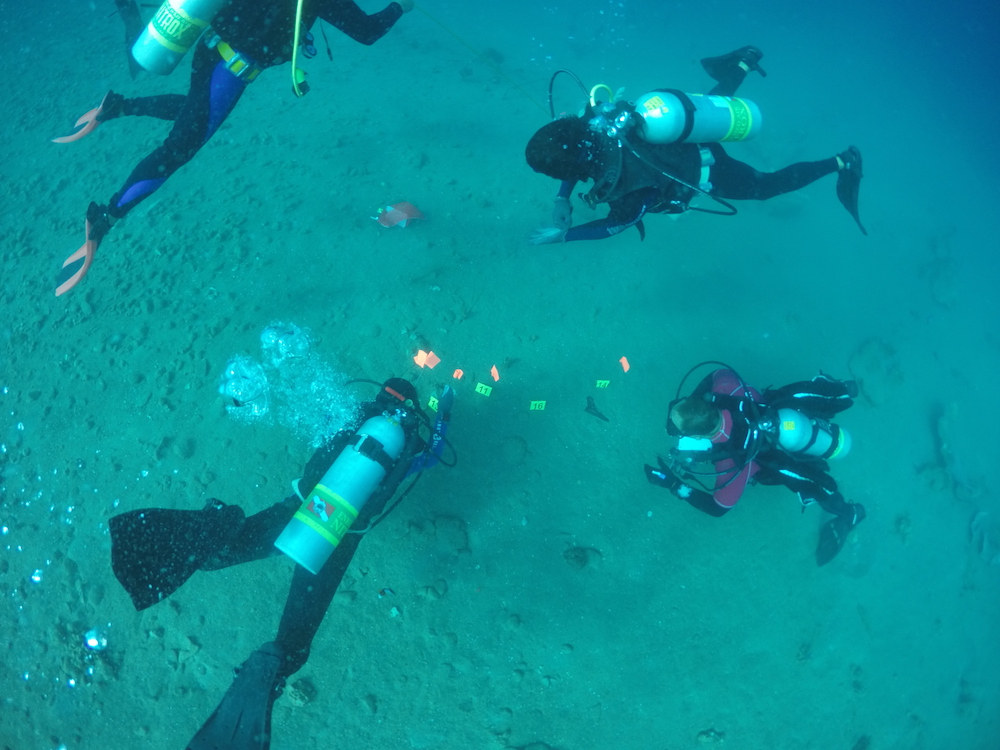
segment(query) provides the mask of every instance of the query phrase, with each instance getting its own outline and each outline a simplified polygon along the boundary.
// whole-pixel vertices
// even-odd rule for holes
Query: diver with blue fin
[[[189,51],[193,52],[191,72],[186,94],[167,94],[133,98],[108,90],[99,105],[77,118],[75,132],[53,139],[57,143],[76,142],[109,120],[132,116],[170,121],[174,124],[164,142],[139,162],[118,189],[105,203],[90,202],[85,215],[84,244],[65,259],[56,280],[56,297],[66,293],[80,283],[89,270],[100,245],[115,223],[152,195],[212,138],[236,107],[249,85],[267,69],[291,62],[290,79],[294,95],[301,97],[309,90],[304,71],[298,67],[300,57],[308,58],[318,54],[310,30],[320,18],[361,44],[371,45],[380,39],[414,6],[413,0],[391,0],[383,10],[368,14],[352,0],[288,0],[284,2],[261,2],[257,0],[163,0],[147,25],[136,33],[142,21],[136,2],[115,0],[126,29],[126,41],[130,43],[129,64],[134,77],[139,68],[158,75],[170,75]]]
[[[531,244],[604,239],[634,226],[644,239],[643,217],[652,213],[680,214],[690,210],[732,216],[738,212],[729,200],[766,200],[801,188],[829,174],[838,174],[836,195],[866,235],[858,213],[858,197],[862,172],[861,153],[854,145],[833,157],[817,161],[796,163],[767,174],[729,156],[721,144],[753,138],[761,129],[761,112],[752,100],[734,97],[738,88],[750,71],[766,76],[759,63],[763,53],[755,47],[747,46],[725,55],[701,60],[703,68],[718,84],[706,95],[665,88],[652,91],[631,102],[617,99],[604,84],[589,90],[570,71],[556,71],[549,83],[550,121],[530,138],[524,153],[531,169],[561,181],[550,225],[537,230],[531,238]],[[570,74],[589,98],[582,115],[556,118],[552,100],[553,83],[560,72]],[[571,198],[575,184],[593,180],[593,188],[579,196],[590,207],[608,203],[610,210],[607,217],[573,227]],[[712,202],[712,208],[691,205],[698,196]],[[605,91],[610,101],[598,101],[598,93]]]
[[[443,458],[454,395],[448,386],[436,401],[437,415],[433,424],[418,405],[416,389],[407,381],[395,377],[382,384],[377,398],[363,405],[358,418],[310,458],[294,495],[248,518],[239,507],[212,500],[201,510],[146,509],[121,514],[110,519],[113,572],[140,611],[168,597],[198,570],[217,570],[283,553],[297,562],[276,637],[252,653],[243,663],[218,706],[187,746],[189,750],[266,750],[270,745],[272,707],[289,677],[306,664],[313,639],[363,536],[391,512],[413,487],[423,471],[438,463],[451,467]],[[391,505],[387,505],[407,477],[413,480]],[[421,425],[430,427],[430,437],[420,437]]]

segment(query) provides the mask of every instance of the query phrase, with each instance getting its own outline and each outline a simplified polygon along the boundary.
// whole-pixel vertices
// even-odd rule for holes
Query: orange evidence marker
[[[456,369],[453,374],[453,378],[459,380],[463,377],[464,373],[465,372],[461,369]]]
[[[500,378],[497,368],[494,364],[491,368],[491,374],[495,382],[498,382]]]
[[[396,204],[388,206],[379,209],[377,215],[373,217],[379,224],[386,227],[399,226],[405,228],[408,224],[411,221],[425,218],[421,211],[412,204],[408,202],[401,202]]]
[[[441,361],[439,357],[432,352],[426,352],[422,350],[418,350],[418,354],[413,357],[415,363],[421,368],[425,367],[432,369]]]
[[[622,367],[623,371],[627,373],[630,369],[630,364],[626,357],[622,356],[619,361]]]

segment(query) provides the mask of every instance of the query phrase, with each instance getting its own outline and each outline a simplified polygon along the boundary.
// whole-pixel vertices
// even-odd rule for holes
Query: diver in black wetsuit
[[[91,203],[87,212],[86,243],[66,261],[57,283],[57,295],[67,292],[83,278],[98,246],[113,224],[160,187],[175,171],[188,162],[213,135],[233,110],[247,86],[265,69],[291,61],[296,7],[294,0],[281,2],[257,0],[232,0],[212,19],[211,28],[194,49],[189,93],[129,99],[109,91],[100,106],[77,122],[85,127],[77,135],[55,140],[65,143],[91,131],[97,124],[122,116],[145,116],[174,121],[174,126],[163,144],[142,160],[107,204]],[[301,27],[307,31],[320,17],[363,45],[375,44],[414,5],[413,0],[394,0],[383,10],[369,16],[351,0],[304,0]],[[139,17],[133,1],[131,13],[121,12],[127,23]]]
[[[705,194],[735,213],[726,200],[764,200],[799,189],[825,175],[838,173],[837,195],[866,235],[857,212],[857,197],[862,171],[861,153],[855,146],[829,159],[794,164],[772,173],[764,173],[729,156],[719,143],[647,143],[640,137],[626,137],[625,131],[610,136],[607,128],[615,126],[614,117],[621,115],[639,120],[634,105],[618,102],[610,115],[600,116],[590,106],[582,117],[563,117],[543,126],[530,140],[525,151],[528,164],[536,171],[562,181],[553,214],[553,225],[536,231],[532,244],[602,239],[636,226],[644,238],[643,217],[648,213],[681,213],[691,209],[690,202],[697,194]],[[758,63],[763,54],[755,47],[745,47],[726,55],[701,60],[703,67],[718,83],[708,95],[732,97],[748,72],[755,70],[766,76]],[[607,202],[611,210],[606,218],[572,228],[570,197],[575,183],[595,179],[594,189],[582,197],[591,207]]]
[[[276,637],[252,653],[243,663],[223,700],[188,745],[188,750],[266,750],[270,743],[271,708],[288,678],[308,661],[311,645],[344,574],[365,534],[388,512],[385,507],[402,482],[441,461],[454,393],[448,387],[437,402],[437,416],[427,442],[419,436],[419,426],[430,422],[418,406],[415,388],[405,380],[394,378],[384,383],[376,400],[364,405],[356,422],[336,435],[329,446],[319,449],[309,461],[294,495],[247,518],[239,507],[212,500],[200,511],[148,509],[123,513],[110,519],[113,572],[130,596],[137,610],[147,609],[170,595],[198,570],[216,570],[277,555],[276,544],[286,551],[285,534],[305,513],[309,527],[326,528],[319,543],[330,556],[315,574],[296,564]],[[369,481],[374,464],[382,465],[384,476],[355,517],[343,506],[352,502],[352,483]],[[398,457],[392,461],[387,440],[374,435],[379,428],[365,428],[372,422],[392,425],[404,435]],[[327,543],[331,532],[343,534],[331,554]],[[338,531],[335,519],[344,512],[348,519]],[[413,487],[412,482],[388,511]]]

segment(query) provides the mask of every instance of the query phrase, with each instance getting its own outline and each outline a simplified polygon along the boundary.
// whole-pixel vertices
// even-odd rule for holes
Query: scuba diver
[[[306,663],[313,640],[347,568],[364,535],[392,511],[415,484],[422,471],[438,463],[449,466],[442,458],[454,395],[448,386],[436,401],[437,416],[426,442],[419,434],[421,425],[431,422],[418,405],[416,390],[407,380],[392,378],[381,385],[377,398],[362,406],[359,417],[310,458],[292,496],[247,518],[239,507],[211,499],[202,510],[145,509],[117,515],[110,520],[112,569],[139,611],[166,599],[197,570],[216,570],[284,553],[297,562],[276,637],[253,652],[237,671],[232,684],[216,709],[188,745],[188,750],[266,750],[270,744],[272,706],[288,679]],[[407,476],[414,479],[387,510],[385,506]]]
[[[846,502],[828,471],[827,461],[843,458],[851,449],[850,433],[829,419],[852,405],[858,391],[855,381],[841,381],[822,374],[812,379],[761,392],[746,384],[734,370],[721,362],[703,362],[691,369],[682,380],[675,399],[669,406],[666,430],[679,441],[666,457],[658,456],[658,469],[645,464],[647,479],[707,514],[720,517],[733,508],[748,484],[783,485],[797,493],[803,508],[815,502],[834,517],[823,525],[816,553],[817,564],[822,566],[834,558],[846,540],[848,533],[867,516],[863,505]],[[680,395],[687,377],[703,365],[722,365],[704,378],[689,396]]]
[[[384,10],[368,15],[352,0],[166,0],[144,31],[135,0],[116,0],[131,50],[129,56],[134,78],[136,63],[153,73],[170,74],[190,46],[195,45],[189,93],[130,98],[109,90],[98,107],[79,117],[74,134],[54,139],[58,143],[76,141],[94,130],[99,124],[123,116],[147,116],[175,122],[164,143],[141,161],[107,203],[90,202],[86,215],[84,244],[66,259],[57,280],[56,296],[63,294],[78,284],[89,270],[98,247],[113,225],[152,194],[205,145],[231,113],[248,85],[265,69],[292,61],[292,85],[297,97],[309,90],[297,65],[298,54],[311,58],[317,53],[309,30],[320,17],[363,45],[375,44],[414,4],[413,0],[392,0]]]
[[[797,163],[767,174],[729,156],[719,142],[749,139],[760,130],[761,114],[754,102],[732,97],[750,70],[766,75],[759,65],[762,51],[750,45],[722,56],[702,59],[701,64],[717,84],[708,95],[687,94],[677,90],[661,89],[642,96],[634,104],[624,101],[597,103],[595,93],[606,85],[589,91],[590,101],[581,117],[561,117],[540,128],[526,146],[526,162],[535,171],[562,181],[553,209],[552,226],[538,229],[529,241],[536,244],[607,238],[635,225],[642,240],[646,236],[642,220],[647,213],[679,214],[691,210],[732,216],[738,211],[728,200],[764,200],[802,188],[826,175],[837,173],[837,196],[865,234],[858,212],[858,196],[862,170],[861,152],[853,146],[833,157],[818,161]],[[575,183],[594,179],[594,187],[580,198],[592,208],[603,202],[610,205],[608,217],[573,227],[571,197]],[[699,195],[711,199],[725,210],[694,207],[690,202]],[[554,117],[551,81],[549,88],[550,113]]]

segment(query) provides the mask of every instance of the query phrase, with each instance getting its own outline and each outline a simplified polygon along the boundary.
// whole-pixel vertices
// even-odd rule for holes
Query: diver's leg
[[[169,121],[176,121],[181,114],[188,97],[181,94],[170,94],[142,97],[128,98],[109,90],[98,117],[99,123],[125,116],[146,116]]]
[[[722,198],[741,200],[765,200],[797,190],[829,174],[838,173],[838,178],[836,187],[838,199],[855,220],[863,234],[868,235],[858,215],[858,198],[862,169],[861,152],[854,146],[834,157],[812,162],[800,162],[771,173],[761,172],[752,167],[729,156],[719,143],[706,144],[716,159],[710,170],[711,194]]]
[[[763,399],[765,404],[772,408],[791,408],[800,410],[811,416],[828,419],[852,406],[859,391],[855,380],[842,381],[822,373],[810,381],[800,381],[775,389],[769,389],[764,392]]]
[[[729,156],[720,144],[707,144],[716,160],[710,169],[709,179],[712,185],[711,194],[727,199],[746,200],[766,200],[781,194],[795,191],[827,175],[838,172],[843,166],[839,156],[818,161],[796,163],[775,172],[761,172],[747,164]]]
[[[198,570],[217,570],[252,561],[262,559],[280,554],[274,546],[274,542],[291,519],[301,504],[301,500],[293,495],[245,519],[236,535],[199,565]]]
[[[797,460],[779,451],[773,451],[768,454],[767,462],[769,471],[766,477],[761,477],[761,483],[770,484],[780,483],[797,494],[803,506],[816,503],[827,512],[849,521],[852,526],[861,522],[866,516],[865,510],[860,504],[847,502],[839,491],[836,481],[826,470],[827,464],[821,461],[806,462]]]
[[[247,83],[230,73],[217,53],[203,46],[196,48],[190,90],[177,117],[173,128],[164,143],[137,166],[121,188],[112,198],[107,209],[109,225],[126,214],[140,202],[157,190],[172,174],[189,161],[212,136],[235,106],[246,87]]]
[[[711,95],[734,96],[738,88],[750,71],[755,70],[766,77],[766,73],[758,64],[763,54],[757,47],[747,46],[721,56],[705,58],[700,61],[704,69],[713,79],[717,81],[717,85],[709,92]]]

